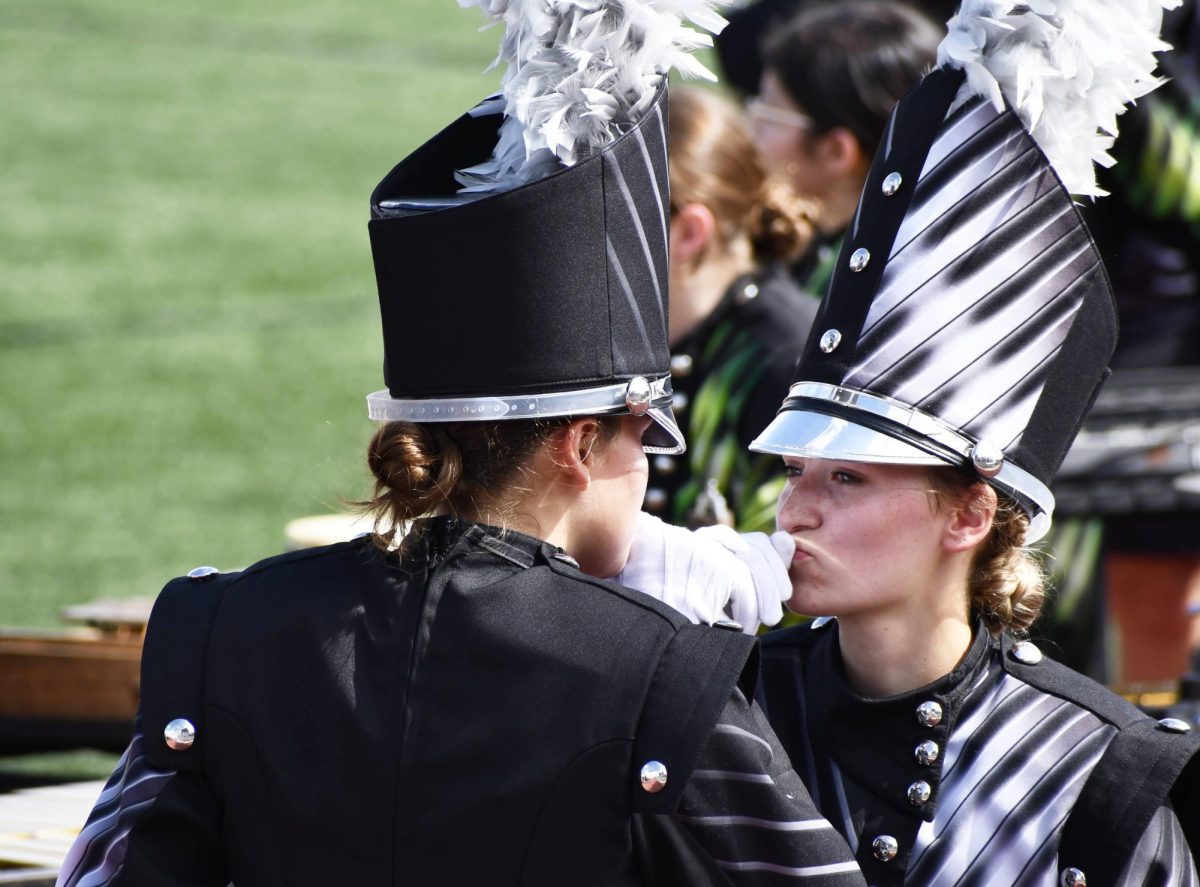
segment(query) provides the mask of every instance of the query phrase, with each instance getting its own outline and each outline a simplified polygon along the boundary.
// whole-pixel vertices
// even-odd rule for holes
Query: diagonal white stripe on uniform
[[[937,181],[937,187],[931,189],[918,185],[918,192],[896,234],[889,261],[893,260],[912,242],[929,228],[945,218],[961,203],[987,187],[991,181],[1036,151],[1031,141],[1017,133],[997,129],[995,139],[989,142],[977,157]],[[1047,182],[1040,191],[1050,190],[1053,185],[1052,177],[1045,177]]]
[[[771,746],[769,742],[754,734],[733,724],[718,723],[714,729],[714,732],[737,736],[761,744],[771,753]]]
[[[1081,294],[1051,300],[1048,292],[1030,287],[1014,298],[995,300],[983,298],[933,331],[914,324],[898,331],[898,336],[915,338],[925,336],[911,352],[918,352],[916,360],[902,362],[905,356],[860,387],[883,383],[899,400],[933,412],[951,425],[972,432],[975,427],[988,425],[988,439],[1008,439],[1018,432],[1006,430],[1013,419],[1023,424],[1030,417],[1008,417],[1008,422],[1000,419],[1012,410],[1004,401],[1011,391],[1018,400],[1024,397],[1015,381],[1030,377],[1036,367],[1040,371],[1049,355],[1056,352],[1069,332]],[[1093,262],[1087,242],[1082,244],[1075,253],[1038,275],[1039,282],[1057,282],[1054,276],[1066,274],[1078,280],[1077,260]],[[981,350],[979,342],[989,343]]]
[[[608,152],[603,155],[607,164],[613,172],[617,181],[618,187],[626,206],[638,237],[646,264],[655,292],[655,302],[664,335],[666,334],[666,316],[663,307],[663,295],[653,255],[650,248],[643,223],[620,166],[612,152]],[[652,177],[653,171],[648,163],[648,168]],[[611,238],[609,242],[611,252]]]
[[[813,866],[793,867],[779,865],[762,861],[748,861],[732,862],[720,860],[715,860],[716,864],[722,868],[733,871],[760,871],[787,876],[798,877],[812,877],[836,874],[858,872],[860,867],[855,862]]]
[[[1000,116],[989,103],[981,99],[976,99],[963,108],[969,109],[954,112],[960,116],[944,128],[934,142],[927,156],[918,180],[923,179],[935,171],[940,164],[957,151],[977,134],[991,124]]]
[[[648,170],[652,185],[651,190],[655,199],[658,211],[658,215],[664,245],[669,243],[667,215],[666,209],[662,202],[662,192],[655,169],[643,131],[643,127],[636,127],[633,132]],[[655,107],[657,113],[661,113],[657,105]],[[656,132],[661,133],[663,129],[659,128]],[[663,168],[667,168],[665,162]]]
[[[703,779],[719,781],[733,781],[766,784],[774,784],[774,780],[767,773],[751,773],[725,770],[705,769],[697,769],[692,772],[691,779]]]
[[[1041,256],[1045,248],[1043,233],[1070,211],[1064,208],[1058,217],[1050,217],[1025,230],[1022,237],[1003,253],[976,253],[967,259],[986,257],[980,267],[965,277],[959,278],[954,267],[940,266],[916,287],[875,317],[869,317],[859,342],[871,337],[882,339],[872,342],[860,362],[848,370],[846,384],[858,387],[867,387],[886,374],[912,352],[927,349],[936,336],[936,347],[949,349],[945,355],[937,354],[937,363],[956,368],[943,372],[943,378],[957,371],[977,352],[978,333],[972,331],[970,340],[955,342],[937,335],[957,318],[970,313],[1006,282],[1024,271],[1027,265]],[[989,333],[994,336],[1018,326],[1048,300],[1049,294],[1031,287],[1016,301],[1021,313],[1010,310],[1000,312],[998,319],[989,326]],[[952,284],[942,284],[942,276],[953,276]],[[933,388],[925,388],[918,391],[922,398]],[[884,298],[876,298],[871,314]],[[1051,268],[1047,278],[1060,269]]]
[[[632,314],[648,355],[653,356],[654,350],[649,338],[640,310],[610,238],[606,234],[606,244],[609,263],[618,280]]]
[[[687,822],[707,827],[747,826],[775,831],[792,832],[817,831],[833,828],[826,819],[790,821],[767,820],[754,817],[730,815],[696,816],[685,816],[677,813],[677,817]]]
[[[878,293],[873,301],[864,324],[863,335],[867,334],[899,305],[919,293],[924,286],[957,261],[977,253],[983,243],[999,229],[1020,225],[1023,220],[1036,222],[1011,249],[1028,251],[1036,245],[1029,243],[1042,228],[1053,223],[1064,211],[1048,212],[1051,199],[1036,179],[1020,181],[1004,192],[997,189],[972,205],[973,216],[959,220],[942,235],[944,226],[938,226],[927,236],[920,237],[888,263],[881,279]],[[1004,264],[1009,249],[992,257],[993,263]]]

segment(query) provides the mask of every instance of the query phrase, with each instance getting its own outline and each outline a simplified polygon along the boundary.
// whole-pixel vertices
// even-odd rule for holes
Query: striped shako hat
[[[1092,161],[1105,162],[1125,103],[1153,89],[1162,10],[1178,0],[1047,0],[1038,4],[967,0],[939,50],[939,66],[896,106],[873,164],[829,287],[779,414],[750,447],[759,452],[870,462],[964,467],[1015,499],[1031,517],[1027,543],[1041,537],[1049,527],[1055,501],[1048,488],[1104,378],[1118,335],[1115,308],[1107,273],[1071,195],[1098,196]]]

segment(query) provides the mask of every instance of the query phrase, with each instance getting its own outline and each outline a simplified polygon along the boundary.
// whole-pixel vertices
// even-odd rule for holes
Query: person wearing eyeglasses
[[[820,5],[802,10],[765,41],[759,95],[746,103],[757,143],[766,163],[788,181],[798,194],[818,202],[815,239],[793,268],[797,284],[819,296],[827,287],[844,233],[852,217],[869,168],[894,105],[934,63],[942,29],[922,13],[901,3],[866,0],[857,3]]]

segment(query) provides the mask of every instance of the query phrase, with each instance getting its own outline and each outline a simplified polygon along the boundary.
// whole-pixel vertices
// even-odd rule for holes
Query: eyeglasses
[[[754,97],[747,100],[744,105],[745,111],[751,121],[769,123],[793,128],[805,131],[811,131],[815,128],[814,121],[806,115],[800,112],[767,103],[759,97]]]

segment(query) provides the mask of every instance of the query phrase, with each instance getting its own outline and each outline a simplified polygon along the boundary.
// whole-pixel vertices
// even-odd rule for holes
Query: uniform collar
[[[420,546],[410,549],[415,553],[420,550],[433,566],[441,561],[457,547],[481,548],[521,568],[529,568],[540,559],[555,557],[570,562],[570,558],[560,549],[542,540],[514,530],[474,522],[449,516],[436,516],[415,521],[409,538],[420,542]]]
[[[824,739],[828,744],[827,752],[844,772],[888,802],[908,818],[932,820],[938,799],[946,744],[966,698],[986,672],[994,642],[982,623],[976,623],[972,644],[958,665],[948,674],[930,684],[907,693],[882,699],[867,699],[851,691],[842,662],[836,622],[824,631],[825,636],[815,650],[808,689],[812,694],[817,723],[828,724]]]

